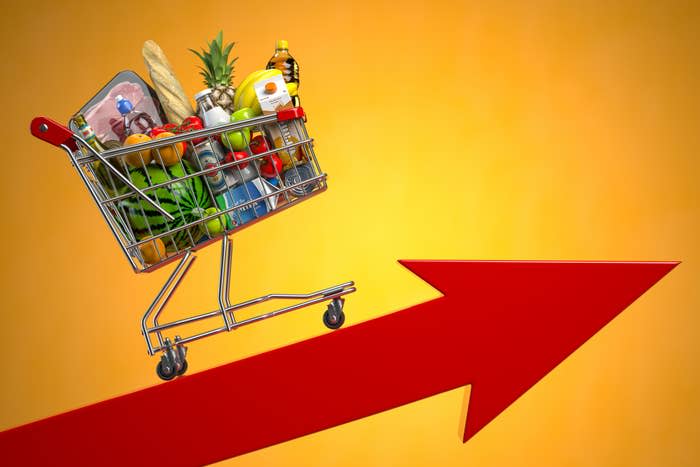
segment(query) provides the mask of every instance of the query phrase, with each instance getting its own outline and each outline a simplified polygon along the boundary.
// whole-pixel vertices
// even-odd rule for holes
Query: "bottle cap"
[[[212,90],[209,88],[207,88],[195,94],[194,97],[195,101],[197,101],[201,98],[207,95],[212,93]]]
[[[277,40],[276,45],[276,49],[288,49],[288,41],[286,40]]]
[[[123,115],[125,115],[132,111],[133,107],[132,103],[121,95],[117,95],[115,99],[116,103],[117,110]]]

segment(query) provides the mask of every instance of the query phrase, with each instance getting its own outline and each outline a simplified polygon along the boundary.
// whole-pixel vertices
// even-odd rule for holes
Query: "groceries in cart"
[[[265,68],[250,73],[234,88],[233,73],[237,57],[232,58],[233,43],[224,44],[221,31],[204,49],[188,49],[199,58],[204,87],[190,98],[179,81],[163,50],[152,40],[145,41],[142,52],[150,84],[133,71],[121,71],[77,112],[70,122],[71,130],[82,137],[80,155],[81,166],[112,227],[138,270],[148,269],[188,250],[207,243],[224,234],[249,224],[326,187],[325,180],[313,153],[312,141],[306,132],[304,111],[298,106],[299,75],[297,62],[288,54],[286,41],[278,41],[276,52]]]
[[[135,272],[149,272],[177,259],[174,269],[139,322],[149,355],[161,354],[155,370],[160,378],[168,381],[187,372],[187,343],[286,313],[327,302],[321,321],[330,329],[338,329],[345,323],[344,296],[356,291],[352,281],[303,294],[271,293],[232,305],[230,297],[231,262],[232,252],[229,235],[326,190],[326,175],[321,170],[305,125],[306,117],[298,99],[299,67],[288,51],[287,41],[277,41],[277,50],[265,68],[249,73],[235,88],[232,80],[236,58],[230,58],[234,43],[224,44],[221,32],[204,50],[192,51],[201,60],[205,89],[192,90],[192,101],[180,83],[164,53],[154,41],[145,41],[142,51],[151,84],[132,71],[121,71],[70,119],[70,129],[45,116],[33,118],[30,129],[35,137],[63,148]],[[218,241],[221,246],[217,309],[163,323],[161,314],[195,260],[197,250]],[[260,314],[240,316],[238,312],[266,301],[295,301]]]

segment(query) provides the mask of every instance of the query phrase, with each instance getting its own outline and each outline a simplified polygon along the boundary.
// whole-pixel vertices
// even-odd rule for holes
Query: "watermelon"
[[[126,193],[128,190],[128,186],[123,182],[103,164],[99,160],[92,163],[92,169],[99,183],[106,192],[108,196],[112,197]],[[116,161],[111,161],[114,166],[124,175],[126,175],[126,171],[120,168]]]
[[[193,177],[185,180],[177,180],[166,186],[147,192],[148,197],[155,201],[166,211],[174,217],[174,221],[169,221],[149,203],[138,196],[125,199],[120,204],[120,208],[126,215],[135,236],[139,240],[152,235],[157,235],[203,218],[205,209],[212,206],[211,198],[200,177]],[[195,172],[183,159],[182,165],[176,164],[164,169],[158,165],[129,169],[129,175],[132,183],[140,189],[183,177],[187,173]],[[204,236],[202,230],[196,226],[176,232],[171,236],[162,237],[168,251],[192,247]]]

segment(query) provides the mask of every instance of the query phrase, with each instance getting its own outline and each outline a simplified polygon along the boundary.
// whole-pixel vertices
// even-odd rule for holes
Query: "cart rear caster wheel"
[[[157,374],[161,379],[165,381],[169,381],[175,378],[175,377],[184,375],[188,368],[188,363],[185,359],[181,365],[181,369],[177,370],[173,367],[170,372],[166,371],[162,361],[158,362],[156,370]]]
[[[181,376],[186,372],[188,368],[188,364],[187,360],[183,360],[181,367],[179,371],[177,371],[177,376]]]
[[[157,375],[164,381],[169,381],[175,378],[178,374],[173,366],[170,370],[166,371],[162,361],[159,361],[156,368]],[[186,366],[183,367],[186,368]]]
[[[344,323],[345,319],[345,315],[343,311],[343,299],[337,298],[331,301],[328,305],[327,309],[324,313],[323,317],[323,321],[324,325],[330,329],[337,329],[341,327]]]

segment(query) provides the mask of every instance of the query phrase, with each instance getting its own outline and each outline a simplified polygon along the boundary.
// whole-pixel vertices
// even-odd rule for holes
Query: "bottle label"
[[[221,159],[218,152],[208,140],[199,144],[195,148],[196,156],[201,170],[205,170],[212,169],[220,165]],[[227,190],[227,182],[224,177],[224,174],[222,170],[210,171],[202,177],[207,183],[214,194]]]
[[[92,145],[93,140],[96,138],[95,134],[91,127],[88,125],[84,125],[79,128],[80,135],[82,136],[82,137],[87,143]]]

